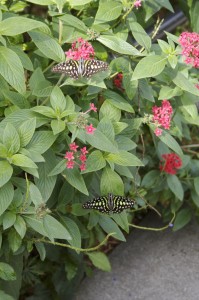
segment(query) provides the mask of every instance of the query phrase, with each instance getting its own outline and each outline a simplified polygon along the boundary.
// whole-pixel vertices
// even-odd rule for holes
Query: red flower
[[[123,91],[122,84],[123,74],[122,73],[118,73],[113,80],[114,85],[119,89],[122,89]]]
[[[84,153],[86,155],[88,152],[86,148],[87,147],[84,147],[80,149],[83,155]]]
[[[75,152],[77,152],[77,148],[79,148],[79,145],[78,147],[74,141],[73,143],[72,143],[69,145],[70,149],[71,150]]]
[[[79,158],[81,162],[85,162],[86,160],[87,159],[85,154],[80,154]]]
[[[72,47],[66,52],[65,53],[68,59],[69,58],[74,60],[87,59],[92,59],[95,53],[94,54],[94,50],[91,44],[83,39],[84,38],[78,38],[77,40],[72,43]]]
[[[162,129],[161,129],[157,127],[154,132],[156,136],[158,136],[162,135]]]
[[[166,129],[170,129],[171,116],[172,116],[173,111],[172,107],[167,99],[162,101],[162,106],[160,107],[154,106],[152,107],[153,117],[153,122],[154,122]],[[160,134],[160,128],[158,131],[156,127],[155,134],[158,135],[156,136],[161,135],[162,131]]]
[[[96,129],[96,127],[95,129],[91,123],[89,126],[85,126],[86,132],[86,133],[91,134],[93,134]]]
[[[194,32],[192,33],[188,32],[184,32],[180,35],[179,39],[182,49],[182,55],[185,56],[185,63],[187,64],[191,64],[193,67],[198,68],[199,68],[199,34]]]
[[[66,167],[69,169],[73,169],[75,162],[73,161],[69,161],[66,163]]]
[[[94,103],[90,103],[90,110],[96,112],[97,112],[97,107],[95,107]]]
[[[134,4],[134,5],[138,10],[139,6],[140,8],[142,4],[141,1],[141,0],[136,0]]]
[[[82,163],[79,167],[81,171],[82,171],[86,170],[86,166],[85,163]]]
[[[161,161],[160,168],[160,170],[172,175],[176,174],[178,168],[179,169],[182,165],[182,161],[180,157],[177,154],[173,153],[169,153],[167,154],[163,154],[162,157],[164,161]]]
[[[65,156],[63,157],[66,159],[68,159],[68,161],[74,160],[73,152],[66,152]]]

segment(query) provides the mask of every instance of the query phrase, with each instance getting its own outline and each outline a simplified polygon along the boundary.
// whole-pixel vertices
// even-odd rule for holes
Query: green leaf
[[[15,299],[11,296],[5,293],[3,292],[5,291],[0,290],[0,298],[4,300],[13,300]]]
[[[96,148],[103,151],[112,152],[116,152],[118,151],[114,144],[98,129],[97,128],[94,132],[94,134],[86,134],[85,132],[85,138],[88,143],[95,148]]]
[[[195,177],[194,180],[194,187],[197,194],[199,195],[199,177]]]
[[[57,62],[61,62],[65,61],[65,55],[61,47],[55,39],[54,39],[50,36],[41,32],[31,31],[29,34],[35,44],[42,53],[43,54],[47,57]]]
[[[66,106],[66,100],[63,93],[62,93],[61,89],[57,86],[55,86],[52,91],[50,98],[50,102],[54,110],[58,113],[60,113],[64,111]]]
[[[7,99],[14,105],[22,109],[25,108],[29,108],[29,103],[25,97],[17,92],[9,91],[8,92],[7,90],[3,92],[4,95],[6,99]]]
[[[2,144],[0,142],[0,157],[3,158],[7,158],[8,156],[8,151],[6,147]]]
[[[33,107],[32,110],[47,117],[52,118],[56,118],[56,113],[51,107],[45,106],[36,106],[38,107]]]
[[[124,230],[128,233],[129,233],[129,223],[127,215],[128,214],[124,211],[119,214],[114,214],[111,216],[114,221]]]
[[[109,154],[105,157],[108,162],[112,162],[119,165],[126,166],[144,166],[142,162],[134,155],[126,151],[122,150],[117,153],[111,153]]]
[[[48,237],[52,240],[55,238],[56,239],[60,239],[71,240],[71,237],[67,229],[58,221],[53,217],[49,215],[46,215],[43,220],[44,227],[47,233],[48,233]]]
[[[177,86],[183,90],[188,92],[197,96],[199,96],[199,91],[193,83],[181,73],[179,71],[176,76],[173,80],[173,81]]]
[[[31,168],[37,168],[37,166],[31,159],[26,156],[22,154],[16,154],[11,157],[12,160],[11,163],[17,166]]]
[[[87,188],[84,181],[83,177],[78,169],[74,168],[75,169],[65,169],[63,173],[63,177],[67,180],[67,182],[78,190],[82,193],[86,195],[89,195]]]
[[[134,142],[129,138],[122,135],[118,135],[116,138],[116,141],[118,145],[119,150],[124,150],[129,151],[137,147],[137,144]]]
[[[5,230],[10,227],[15,223],[16,219],[16,215],[15,213],[11,211],[7,211],[3,216],[3,229]]]
[[[64,131],[66,126],[65,121],[59,120],[52,120],[51,123],[51,127],[53,131],[54,136],[55,135],[63,131],[63,129]]]
[[[16,274],[14,270],[10,265],[6,263],[0,262],[0,278],[4,280],[8,280],[11,281],[16,280]],[[2,298],[2,300],[4,299],[6,298]]]
[[[129,55],[135,55],[140,56],[141,54],[139,51],[130,44],[126,42],[120,38],[116,37],[117,36],[107,35],[99,35],[101,36],[97,38],[97,40],[110,49],[119,53]]]
[[[34,151],[39,153],[42,154],[48,150],[54,142],[56,138],[51,131],[37,131],[39,132],[35,132],[35,135],[34,133],[33,137],[27,147],[27,150]]]
[[[14,190],[13,185],[9,182],[4,185],[4,186],[0,188],[0,215],[4,214],[3,213],[8,207],[11,203],[13,199],[14,195]]]
[[[170,189],[175,195],[178,199],[182,201],[184,197],[184,191],[181,183],[176,175],[168,175],[167,178],[167,182]]]
[[[63,21],[68,26],[70,26],[86,33],[87,29],[86,25],[81,20],[74,16],[69,14],[63,14],[65,15],[58,18]]]
[[[82,6],[91,2],[93,1],[91,0],[68,0],[69,3],[71,7]]]
[[[26,0],[29,2],[40,5],[46,6],[47,5],[51,5],[55,4],[55,1],[53,0]]]
[[[26,224],[23,218],[19,215],[17,215],[16,220],[14,224],[14,227],[15,229],[22,239],[24,238],[26,231]]]
[[[10,179],[12,175],[13,171],[13,169],[11,165],[6,161],[0,161],[0,188],[7,183]]]
[[[36,118],[32,118],[22,123],[23,124],[19,127],[18,131],[20,139],[20,144],[21,148],[27,145],[30,141],[35,131],[36,125]]]
[[[166,86],[162,86],[161,90],[160,88],[159,96],[158,100],[169,99],[173,98],[173,97],[182,95],[182,92],[180,88],[178,87],[174,87],[176,88]]]
[[[82,206],[82,204],[78,203],[74,203],[76,204],[72,204],[71,213],[72,214],[76,216],[81,216],[86,215],[88,214],[88,210],[84,209]]]
[[[183,105],[183,109],[185,109],[188,114],[194,119],[198,117],[198,112],[196,104],[195,103],[194,104],[192,100],[188,98],[184,95],[181,98],[181,100]]]
[[[104,92],[104,97],[105,95],[106,100],[114,106],[122,110],[129,112],[134,113],[134,110],[131,104],[128,103],[123,97],[116,93],[112,91],[108,90]]]
[[[22,242],[22,240],[20,236],[13,227],[9,232],[8,234],[8,238],[9,246],[13,252],[13,253],[17,251],[20,247]]]
[[[191,2],[190,11],[189,13],[191,18],[191,27],[194,33],[195,32],[199,32],[199,21],[198,16],[199,6],[199,2],[196,0],[195,0]]]
[[[55,167],[56,163],[56,161],[55,156],[53,151],[49,150],[48,152],[44,154],[44,156],[45,162],[42,163],[38,163],[38,168],[39,178],[35,178],[35,183],[36,185],[39,189],[43,198],[44,202],[45,202],[48,200],[52,193],[55,186],[56,180],[56,176],[48,176],[49,172]]]
[[[111,120],[115,121],[119,121],[121,117],[121,110],[116,107],[108,101],[106,100],[105,100],[100,108],[99,117],[101,120],[103,117],[107,117]]]
[[[123,234],[116,223],[108,216],[102,215],[100,215],[99,222],[99,224],[105,232],[109,234],[110,233],[116,233],[112,236],[115,238],[121,241],[126,241],[126,240]]]
[[[98,24],[108,22],[117,19],[121,14],[122,9],[122,5],[120,2],[114,1],[105,1],[107,2],[101,1],[100,0],[99,5],[95,18],[94,24]]]
[[[135,39],[138,43],[138,44],[142,46],[148,51],[150,50],[151,46],[151,39],[149,35],[148,35],[140,24],[134,21],[129,21],[129,25],[132,33]]]
[[[23,65],[24,69],[31,71],[33,71],[34,70],[32,62],[27,54],[20,48],[16,46],[10,46],[9,48],[15,52],[18,56],[21,61],[22,65]]]
[[[33,202],[36,207],[40,205],[43,205],[44,203],[44,201],[40,192],[40,191],[36,185],[35,185],[31,182],[30,181],[29,192],[30,198],[32,202]]]
[[[92,171],[97,171],[105,167],[106,166],[106,162],[103,156],[101,151],[97,150],[96,150],[89,154],[88,158],[86,162],[86,170],[81,172],[84,174],[85,173],[94,172]]]
[[[22,64],[17,54],[13,51],[5,47],[1,46],[0,47],[0,73],[9,84],[16,90],[20,93],[24,94],[26,90],[24,72]]]
[[[163,131],[162,135],[158,137],[161,141],[174,151],[179,155],[182,156],[183,154],[182,150],[178,143],[177,142],[170,134],[165,131]]]
[[[87,254],[89,258],[92,262],[94,266],[104,271],[110,272],[111,270],[111,266],[109,261],[107,257],[104,253],[100,252],[94,252],[90,253],[87,253]]]
[[[48,236],[48,235],[45,229],[44,228],[43,224],[43,220],[39,219],[34,215],[26,216],[28,215],[24,216],[24,219],[29,226],[35,231],[39,233],[43,236]]]
[[[176,231],[182,228],[190,222],[191,220],[192,215],[190,209],[186,208],[185,208],[183,209],[182,209],[178,212],[175,220],[174,223],[173,231]]]
[[[103,170],[100,183],[100,190],[102,195],[107,195],[108,193],[112,193],[116,195],[123,195],[124,193],[124,185],[122,180],[120,176],[114,171],[109,167],[107,167]]]
[[[62,160],[52,169],[48,175],[48,176],[52,176],[62,173],[66,168],[66,160],[64,159]]]
[[[114,128],[111,121],[108,117],[105,117],[101,119],[97,127],[97,129],[101,131],[111,142],[114,142],[115,136]]]
[[[160,172],[157,170],[152,170],[150,171],[144,175],[141,185],[142,186],[148,188],[148,189],[154,186],[158,183],[160,176]]]
[[[3,143],[6,147],[8,150],[8,155],[10,156],[15,153],[20,149],[20,139],[18,133],[15,128],[11,123],[7,123],[7,124],[4,131],[3,136]]]
[[[72,219],[65,216],[60,216],[62,224],[63,222],[64,227],[66,227],[69,233],[72,238],[72,239],[68,241],[72,246],[79,248],[81,247],[81,234],[79,229],[75,221],[72,220]]]
[[[41,261],[44,261],[46,256],[46,252],[45,247],[43,243],[35,243],[35,246],[40,256]]]
[[[133,77],[134,81],[136,79],[151,77],[154,77],[161,73],[164,69],[166,64],[166,59],[164,56],[160,55],[150,55],[140,60],[138,64],[136,66],[134,70]]]
[[[41,27],[45,28],[46,31],[50,32],[50,31],[46,24],[42,22],[41,22],[31,19],[19,16],[15,17],[10,17],[5,19],[1,22],[0,23],[0,34],[2,35],[11,36],[15,36],[22,33],[29,31],[33,29]]]

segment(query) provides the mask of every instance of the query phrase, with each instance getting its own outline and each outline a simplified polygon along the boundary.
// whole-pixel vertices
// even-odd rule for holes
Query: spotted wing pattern
[[[111,194],[107,195],[109,196],[105,196],[94,198],[94,199],[83,204],[83,208],[88,209],[92,209],[100,211],[102,213],[119,213],[123,211],[125,209],[131,208],[134,206],[135,202],[134,200],[121,196],[115,196]]]
[[[56,65],[52,68],[52,72],[59,73],[64,73],[70,77],[74,79],[78,79],[80,76],[89,78],[90,77],[98,72],[107,70],[108,68],[108,64],[105,62],[97,60],[91,59],[93,60],[82,60],[82,59],[78,61],[73,60],[69,60],[65,62]]]
[[[74,60],[70,60],[56,65],[52,68],[52,72],[59,73],[64,73],[70,77],[76,79],[80,78],[79,77],[79,62]]]
[[[101,71],[104,71],[108,69],[108,64],[105,62],[97,60],[91,59],[93,60],[85,60],[84,63],[84,67],[82,68],[83,70],[82,75],[83,77],[87,77],[88,78],[97,73]]]

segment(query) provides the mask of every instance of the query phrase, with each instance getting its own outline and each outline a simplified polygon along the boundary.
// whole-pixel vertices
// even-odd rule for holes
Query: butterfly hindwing
[[[86,60],[80,59],[79,61],[73,60],[72,59],[65,62],[56,65],[52,68],[52,72],[59,73],[63,73],[74,79],[78,79],[80,76],[89,78],[90,77],[98,72],[106,70],[108,68],[108,64],[105,62],[97,60],[92,59],[90,60]]]
[[[119,213],[126,209],[134,207],[135,201],[129,198],[126,198],[122,196],[115,196],[111,194],[107,195],[109,196],[104,196],[96,198],[83,204],[83,208],[88,209],[94,209],[99,211],[103,213]]]

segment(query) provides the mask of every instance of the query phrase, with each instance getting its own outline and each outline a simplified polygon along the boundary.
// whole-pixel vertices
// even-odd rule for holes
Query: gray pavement
[[[155,232],[139,230],[134,230],[127,238],[127,243],[122,243],[116,247],[110,255],[110,259],[112,267],[112,271],[108,273],[96,269],[92,278],[86,278],[82,283],[75,297],[75,300],[107,300],[111,299],[116,300],[199,300],[199,225],[193,223],[174,233],[170,228],[162,232]],[[146,218],[142,224],[151,227],[163,227],[161,221],[157,215],[151,215]]]

